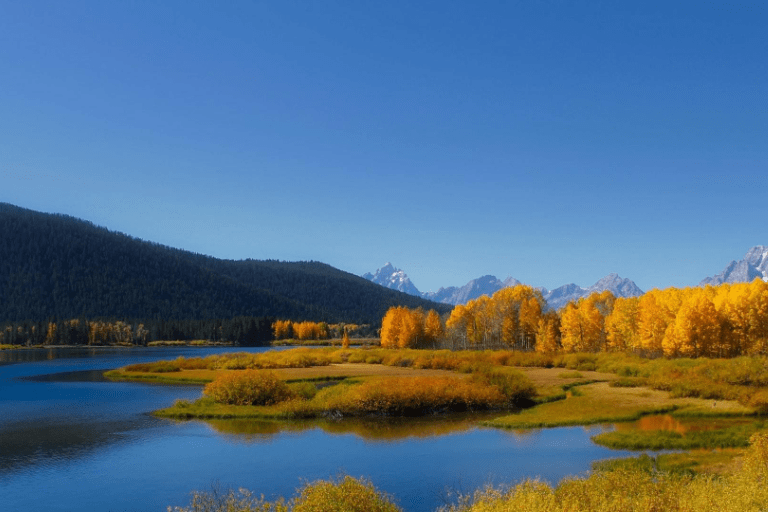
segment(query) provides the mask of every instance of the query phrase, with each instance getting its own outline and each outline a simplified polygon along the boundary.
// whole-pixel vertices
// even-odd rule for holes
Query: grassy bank
[[[505,428],[534,428],[634,421],[646,415],[674,412],[695,415],[747,415],[754,414],[754,410],[733,401],[718,401],[716,412],[712,411],[712,401],[698,398],[671,398],[667,392],[638,387],[614,387],[605,382],[598,382],[575,387],[566,392],[564,399],[542,404],[484,423],[489,426]]]

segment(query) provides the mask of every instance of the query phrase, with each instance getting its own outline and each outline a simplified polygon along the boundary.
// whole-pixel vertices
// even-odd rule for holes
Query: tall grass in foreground
[[[282,498],[274,502],[269,502],[247,490],[241,489],[237,492],[229,490],[226,494],[215,491],[211,493],[196,492],[192,494],[191,504],[187,507],[168,507],[168,512],[398,512],[402,510],[392,502],[392,498],[377,490],[369,481],[348,476],[343,476],[335,480],[320,480],[307,484],[298,491],[299,495],[288,501]]]
[[[606,464],[586,478],[566,478],[554,487],[537,480],[528,480],[507,489],[487,488],[460,499],[458,504],[442,508],[442,512],[731,512],[766,512],[768,505],[768,433],[754,434],[740,468],[730,475],[718,477],[710,475],[689,475],[658,471],[649,464]],[[346,476],[333,481],[320,481],[308,484],[299,491],[299,495],[288,501],[282,498],[274,502],[267,502],[244,490],[224,494],[195,492],[189,507],[169,507],[168,512],[369,512],[394,512],[400,510],[389,497],[376,490],[370,482]]]

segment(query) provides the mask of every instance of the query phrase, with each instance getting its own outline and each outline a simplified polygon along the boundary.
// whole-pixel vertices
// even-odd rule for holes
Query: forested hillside
[[[450,308],[375,285],[364,279],[318,262],[226,261],[144,241],[65,215],[39,213],[0,202],[0,323],[32,320],[85,318],[176,319],[182,320],[243,317],[277,317],[286,319],[379,324],[387,309],[392,305],[432,308],[444,313]]]

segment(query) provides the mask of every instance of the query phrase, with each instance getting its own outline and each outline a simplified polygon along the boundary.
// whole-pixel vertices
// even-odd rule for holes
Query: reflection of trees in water
[[[521,442],[524,441],[529,443],[541,437],[541,429],[505,429],[501,431],[512,437],[517,441]]]
[[[270,442],[274,435],[284,432],[299,432],[312,429],[321,429],[329,434],[353,434],[370,441],[395,441],[413,438],[427,438],[468,431],[477,427],[478,423],[494,416],[473,414],[461,414],[436,417],[402,418],[353,418],[338,420],[272,421],[243,419],[229,420],[205,420],[216,432],[233,437],[232,441],[257,442]]]
[[[619,431],[629,431],[633,430],[646,431],[666,431],[684,434],[690,432],[715,430],[725,428],[752,423],[751,419],[747,417],[698,418],[694,417],[688,418],[677,418],[668,414],[663,415],[651,415],[645,416],[636,421],[623,423],[617,423],[612,426]]]

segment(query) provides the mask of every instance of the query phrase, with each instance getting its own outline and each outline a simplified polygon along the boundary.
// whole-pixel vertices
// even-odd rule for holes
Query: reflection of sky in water
[[[194,421],[178,422],[153,418],[147,412],[170,404],[177,398],[195,399],[201,392],[196,387],[99,382],[89,373],[70,374],[54,380],[26,380],[19,377],[117,367],[134,361],[177,357],[179,349],[144,352],[110,351],[89,359],[66,359],[0,366],[0,491],[5,509],[84,510],[164,510],[167,505],[187,505],[192,489],[209,490],[213,484],[247,488],[267,496],[290,495],[305,481],[335,476],[341,472],[370,478],[376,486],[394,495],[407,512],[433,510],[442,504],[447,490],[469,492],[488,483],[510,483],[537,475],[553,483],[567,475],[584,473],[594,459],[619,456],[626,452],[609,451],[590,442],[592,433],[581,427],[531,431],[510,431],[475,427],[456,417],[449,426],[425,419],[417,428],[392,422],[385,427],[369,422],[326,423],[301,430],[293,426],[287,429],[267,425],[247,433],[247,427]]]

